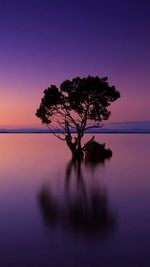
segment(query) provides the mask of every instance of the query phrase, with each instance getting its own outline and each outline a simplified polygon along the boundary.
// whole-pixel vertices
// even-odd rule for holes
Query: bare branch
[[[55,133],[50,126],[46,125],[46,126],[54,136],[55,136],[61,140],[65,141],[65,138],[62,138],[60,135],[60,134]],[[61,134],[62,134],[62,133],[61,132]]]
[[[78,127],[71,125],[71,123],[69,123],[69,127],[73,129],[76,129]]]
[[[82,149],[85,150],[86,146],[89,144],[93,141],[95,137],[93,136],[83,147]]]
[[[75,124],[77,128],[77,123],[76,122],[71,115],[68,110],[66,106],[64,104],[63,108],[64,107],[68,117],[69,117],[72,122],[73,124],[74,122],[74,126]]]
[[[99,125],[101,124],[99,122],[98,124],[86,127],[85,130],[85,131],[92,128],[99,128],[103,127],[103,124]]]

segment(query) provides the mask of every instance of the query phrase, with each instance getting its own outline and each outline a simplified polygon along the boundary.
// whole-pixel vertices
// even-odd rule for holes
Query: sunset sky
[[[124,1],[116,0],[103,1],[99,0],[88,1],[78,0],[74,1],[60,0],[17,0],[0,0],[0,128],[31,127],[41,127],[41,122],[34,116],[43,94],[43,90],[51,84],[59,85],[64,79],[71,79],[77,76],[97,75],[102,76],[108,76],[110,85],[115,85],[117,89],[121,92],[121,98],[111,105],[112,115],[109,122],[140,121],[145,121],[150,119],[150,22],[150,3],[146,0],[141,1],[129,0]]]

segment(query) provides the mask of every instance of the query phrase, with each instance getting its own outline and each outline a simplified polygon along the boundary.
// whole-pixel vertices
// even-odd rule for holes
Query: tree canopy
[[[77,77],[71,80],[66,80],[61,84],[59,89],[56,85],[52,85],[44,90],[44,95],[41,101],[39,108],[37,109],[36,116],[41,119],[42,123],[46,125],[51,131],[54,134],[60,139],[65,140],[73,155],[75,156],[83,155],[84,147],[81,143],[81,140],[84,134],[89,128],[98,127],[102,127],[102,122],[110,117],[111,113],[109,109],[110,104],[116,100],[120,97],[120,93],[116,90],[115,86],[109,86],[107,77],[101,78],[97,76],[95,77],[89,76],[84,78]],[[77,132],[75,137],[72,136],[72,132]]]

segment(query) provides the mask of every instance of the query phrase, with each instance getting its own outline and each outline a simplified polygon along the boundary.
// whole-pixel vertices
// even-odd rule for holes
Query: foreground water
[[[130,134],[96,135],[96,140],[106,143],[113,151],[112,158],[100,164],[93,165],[89,164],[74,165],[70,160],[70,153],[62,142],[47,134],[0,134],[0,141],[0,256],[0,266],[26,267],[31,266],[70,266],[74,267],[83,266],[150,266],[150,192],[150,135]],[[87,140],[91,135],[86,135]]]

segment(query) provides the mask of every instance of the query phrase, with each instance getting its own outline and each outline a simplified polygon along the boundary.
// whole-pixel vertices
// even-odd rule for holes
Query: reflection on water
[[[150,166],[149,162],[150,140],[150,135],[131,134],[98,134],[95,138],[98,142],[103,143],[113,151],[113,157],[96,165],[69,161],[70,153],[64,143],[47,134],[34,134],[30,135],[18,134],[1,134],[0,139],[0,267],[50,267],[68,266],[75,267],[90,266],[125,267],[135,266],[146,267],[150,266],[150,255],[149,251],[150,237]],[[85,139],[89,140],[91,136],[85,134]]]
[[[67,165],[64,180],[64,195],[60,202],[58,198],[52,194],[50,186],[42,186],[41,190],[38,196],[38,198],[41,209],[45,223],[51,227],[57,227],[61,225],[65,230],[71,229],[73,233],[77,232],[82,234],[91,235],[95,235],[98,239],[101,234],[102,238],[115,229],[116,219],[111,209],[106,189],[99,187],[94,183],[87,191],[86,184],[87,182],[82,169],[83,162],[75,160],[71,160]],[[72,192],[71,183],[71,179],[75,178],[76,190]],[[73,170],[75,173],[75,177],[73,175]],[[100,164],[104,164],[104,160]]]

